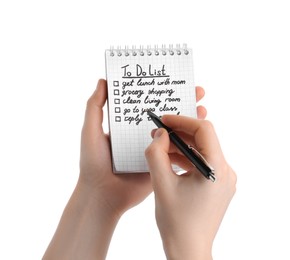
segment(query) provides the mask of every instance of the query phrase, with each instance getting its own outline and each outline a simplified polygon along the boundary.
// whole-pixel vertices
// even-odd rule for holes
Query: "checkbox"
[[[114,90],[114,95],[119,95],[119,90],[117,89]]]
[[[116,104],[120,104],[120,99],[114,99],[114,103]]]
[[[119,107],[115,107],[115,113],[121,113],[121,108]]]
[[[121,117],[120,116],[116,116],[115,118],[115,122],[121,122]]]
[[[113,85],[114,87],[118,87],[119,85],[119,81],[113,81]]]

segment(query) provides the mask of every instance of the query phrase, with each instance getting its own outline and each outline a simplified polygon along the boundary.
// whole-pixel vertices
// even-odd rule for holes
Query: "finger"
[[[193,170],[191,169],[195,168],[185,156],[180,154],[174,153],[170,154],[169,155],[170,159],[172,164],[174,164],[178,166],[184,170],[187,171]]]
[[[198,102],[204,97],[205,93],[204,89],[202,87],[198,86],[197,85],[195,89],[196,93],[196,102]]]
[[[168,153],[169,147],[170,142],[168,134],[166,130],[160,127],[155,133],[154,138],[152,142],[148,147],[145,152],[145,154],[149,169],[152,181],[153,188],[155,192],[162,192],[163,188],[170,185],[170,179],[174,176],[170,160]]]
[[[182,175],[189,175],[194,172],[198,172],[198,171],[194,165],[190,162],[188,158],[186,158],[184,154],[172,143],[170,143],[169,156],[171,163],[178,166],[184,170],[188,172],[186,174],[182,172]],[[185,135],[179,134],[179,136],[183,136]],[[181,138],[184,140],[186,140],[186,138]],[[179,175],[181,174],[176,173]],[[194,148],[196,149],[195,146]]]
[[[178,131],[174,131],[183,141],[185,143],[196,148],[195,145],[193,136],[185,133],[183,132]],[[170,141],[169,153],[177,153],[181,155],[183,155],[181,151],[171,142]],[[151,133],[152,138],[153,138],[155,133],[157,130],[158,129],[153,129]]]
[[[213,125],[209,121],[196,119],[190,117],[171,115],[166,115],[162,117],[162,121],[169,127],[176,131],[181,131],[187,134],[192,136],[197,149],[204,155],[216,156],[218,158],[222,153],[217,136],[216,135]]]
[[[166,115],[162,116],[162,122],[166,125],[171,128],[175,131],[178,131],[186,133],[192,136],[196,133],[195,132],[199,130],[202,126],[202,122],[205,122],[205,120],[201,120],[193,118],[193,117],[177,115]]]
[[[103,132],[102,124],[103,120],[103,111],[102,109],[106,101],[107,95],[107,90],[106,81],[102,79],[100,79],[97,85],[96,89],[90,98],[88,99],[87,104],[85,115],[85,119],[82,133],[84,138],[87,136],[88,139],[92,141],[98,137],[98,134],[102,134]]]
[[[207,111],[205,107],[200,105],[200,106],[197,107],[197,118],[200,119],[205,119],[207,115]]]

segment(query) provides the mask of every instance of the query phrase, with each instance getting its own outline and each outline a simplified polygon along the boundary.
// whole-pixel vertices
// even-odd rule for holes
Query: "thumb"
[[[171,181],[169,180],[174,176],[170,161],[169,154],[168,156],[170,142],[168,134],[166,130],[161,128],[155,132],[153,141],[148,147],[145,152],[145,154],[149,169],[152,181],[153,188],[155,192],[161,190],[167,186],[166,183]]]
[[[107,88],[106,81],[102,79],[100,79],[98,83],[97,88],[90,98],[88,99],[87,104],[85,116],[85,119],[82,132],[82,137],[88,139],[88,141],[95,140],[97,139],[98,135],[103,133],[102,123],[103,121],[103,107],[106,101],[107,97]]]

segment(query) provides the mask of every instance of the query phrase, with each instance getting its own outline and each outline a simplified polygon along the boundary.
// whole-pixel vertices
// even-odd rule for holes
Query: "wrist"
[[[167,260],[212,260],[212,244],[210,243],[204,243],[198,238],[196,239],[185,235],[182,239],[178,239],[175,237],[171,239],[167,235],[166,239],[162,239],[163,241],[163,245]]]
[[[86,181],[84,181],[80,178],[77,183],[76,190],[80,193],[82,197],[86,198],[87,205],[88,204],[90,204],[90,210],[92,215],[96,215],[94,216],[98,218],[101,210],[102,214],[108,218],[113,219],[118,222],[121,217],[125,211],[125,210],[120,209],[114,205],[114,200],[112,200],[112,193],[109,188],[104,188],[99,185],[95,183],[90,183]]]
[[[175,251],[169,249],[169,250],[164,249],[166,256],[167,260],[213,260],[212,255],[210,251],[202,251],[198,248],[194,247],[189,250],[184,250],[184,248],[179,249],[175,249]]]
[[[89,189],[83,186],[78,183],[65,209],[55,234],[43,258],[44,259],[105,259],[111,238],[119,219],[119,216],[113,213],[111,209],[102,201],[101,197],[99,197]]]

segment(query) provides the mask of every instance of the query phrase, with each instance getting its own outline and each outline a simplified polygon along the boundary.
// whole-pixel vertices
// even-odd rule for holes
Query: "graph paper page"
[[[108,90],[108,107],[110,136],[112,153],[113,167],[115,173],[140,172],[147,172],[148,169],[144,153],[147,146],[152,142],[151,133],[152,129],[156,128],[155,124],[148,118],[146,111],[149,109],[154,113],[159,116],[166,114],[177,114],[196,117],[195,94],[193,71],[192,50],[165,49],[159,50],[156,49],[151,52],[139,50],[106,50],[105,54],[106,58],[106,67]]]

